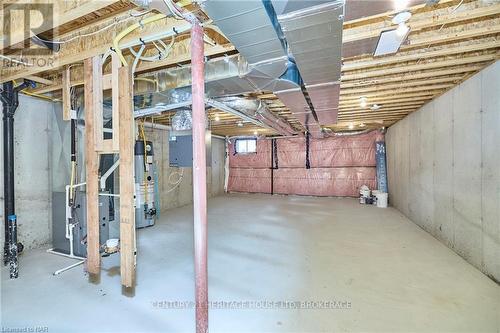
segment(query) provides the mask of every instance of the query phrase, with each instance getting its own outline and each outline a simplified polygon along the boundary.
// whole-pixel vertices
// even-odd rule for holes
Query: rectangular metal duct
[[[320,124],[335,124],[337,120],[339,102],[340,84],[337,82],[332,82],[328,83],[309,86],[306,86],[308,94],[310,98],[313,103],[316,115]]]
[[[344,1],[329,1],[329,2],[280,15],[277,17],[280,24],[302,77],[306,85],[330,82],[339,80],[341,71],[341,54]]]
[[[229,39],[244,58],[248,61],[249,72],[232,78],[214,81],[206,85],[209,93],[213,92],[212,96],[223,96],[215,92],[242,92],[248,90],[248,85],[253,86],[255,91],[272,91],[280,98],[285,105],[291,109],[305,128],[313,127],[314,117],[306,102],[299,83],[290,78],[280,78],[287,71],[288,57],[282,35],[279,25],[276,19],[275,8],[269,0],[249,0],[239,1],[217,0],[207,0],[201,4],[207,14]],[[280,14],[289,10],[288,1],[283,1]],[[292,6],[294,9],[303,7],[304,3],[311,5],[308,1],[297,1],[300,7]],[[300,100],[301,106],[297,104],[296,100]],[[297,107],[300,111],[297,114]]]
[[[246,59],[251,64],[275,58],[286,56],[286,54],[281,41],[278,37],[272,21],[268,14],[263,1],[259,0],[230,1],[226,0],[209,0],[202,3],[202,6],[204,10],[214,22],[225,34],[236,48]]]
[[[345,2],[341,0],[331,1],[291,1],[288,5],[282,0],[272,0],[277,12],[282,12],[278,19],[303,80],[318,119],[319,125],[335,124],[337,121],[339,90],[339,82],[341,74],[341,55],[344,6]]]

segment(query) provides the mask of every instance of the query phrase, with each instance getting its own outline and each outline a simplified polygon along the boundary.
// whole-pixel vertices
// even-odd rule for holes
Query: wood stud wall
[[[356,124],[356,128],[389,126],[464,80],[491,63],[500,58],[500,3],[480,0],[442,0],[435,6],[418,5],[410,9],[413,15],[408,24],[412,30],[397,54],[378,57],[374,57],[369,53],[343,59],[343,63],[338,123],[327,126],[334,130],[347,130],[351,124]],[[131,3],[126,1],[109,1],[108,6],[103,6],[95,13],[85,15],[86,7],[72,14],[77,19],[65,23],[61,34],[73,35],[104,26],[116,18],[123,19],[128,14],[123,11],[132,7]],[[345,22],[343,36],[345,46],[354,43],[369,43],[371,39],[378,37],[381,31],[394,28],[391,22],[394,11]],[[211,110],[211,131],[220,135],[253,134],[256,130],[261,134],[274,134],[270,131],[247,123],[242,127],[237,126],[238,118],[217,110]],[[65,54],[60,56],[63,65],[76,62],[91,49],[89,45],[93,45],[96,53],[105,49],[114,33],[111,28],[106,34],[92,36],[68,46]],[[189,62],[188,35],[180,37],[172,56],[159,62],[138,64],[138,72],[144,73]],[[37,82],[44,83],[33,92],[46,93],[68,88],[62,85],[60,69],[39,73],[29,69],[29,75],[36,75]],[[288,120],[292,126],[299,130],[304,130],[287,108],[272,93],[250,94],[264,100],[272,111]],[[215,26],[207,30],[218,44],[214,46],[207,45],[206,54],[215,58],[235,50]],[[166,20],[144,28],[143,34],[169,28],[179,23],[174,20]],[[84,77],[81,67],[76,66],[72,71],[71,86],[82,85]],[[377,103],[381,109],[361,108],[358,101],[361,96],[367,97],[369,107]],[[169,125],[170,116],[167,112],[154,120]],[[112,83],[110,74],[102,85],[109,88],[117,83]],[[117,24],[116,31],[120,30],[129,23]],[[215,122],[212,115],[217,113],[222,120]],[[19,75],[9,69],[6,73],[14,77]],[[92,23],[94,28],[87,27],[81,22]],[[111,72],[111,68],[105,68],[106,73]],[[70,13],[65,13],[65,18],[70,17]]]
[[[135,135],[133,114],[132,83],[132,75],[128,66],[122,67],[117,56],[112,56],[112,73],[111,82],[116,83],[112,88],[113,114],[112,139],[104,139],[103,132],[103,89],[102,56],[98,55],[84,61],[85,119],[86,123],[85,130],[86,139],[85,144],[85,151],[87,208],[87,270],[91,275],[100,275],[100,250],[99,229],[100,223],[98,198],[99,180],[99,162],[100,154],[119,154],[120,160],[119,172],[120,204],[120,268],[122,285],[126,287],[133,287],[135,283],[136,245],[134,195],[134,149]]]

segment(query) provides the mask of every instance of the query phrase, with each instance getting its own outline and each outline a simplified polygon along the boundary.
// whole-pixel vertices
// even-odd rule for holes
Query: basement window
[[[247,138],[249,139],[236,139],[235,144],[235,153],[241,154],[245,154],[256,153],[256,145],[257,139],[251,138]]]

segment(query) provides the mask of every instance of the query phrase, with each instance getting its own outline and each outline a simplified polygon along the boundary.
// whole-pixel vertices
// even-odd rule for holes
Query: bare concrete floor
[[[254,307],[262,306],[267,308],[210,309],[210,332],[382,332],[397,331],[456,332],[500,332],[500,287],[443,245],[392,208],[386,209],[360,205],[353,199],[290,197],[239,194],[217,197],[209,201],[209,297],[211,301],[228,301],[233,306],[252,306],[251,301],[326,301],[349,302],[350,307],[333,309],[279,309],[276,304],[254,303]],[[117,255],[104,259],[100,284],[89,284],[80,267],[56,277],[50,273],[73,261],[34,250],[21,256],[20,279],[9,281],[6,268],[2,268],[1,317],[2,328],[48,327],[49,332],[151,332],[194,332],[194,309],[165,309],[162,303],[168,301],[191,302],[194,296],[192,253],[192,206],[187,206],[163,213],[160,224],[138,232],[138,283],[134,297],[122,296]]]

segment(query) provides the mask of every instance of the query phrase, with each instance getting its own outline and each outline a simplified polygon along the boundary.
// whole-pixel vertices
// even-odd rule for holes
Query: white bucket
[[[377,202],[377,207],[382,208],[387,208],[388,204],[388,193],[379,192],[376,194]]]
[[[364,185],[360,187],[360,194],[361,196],[366,198],[370,197],[371,192],[369,188],[367,187],[369,186]]]

